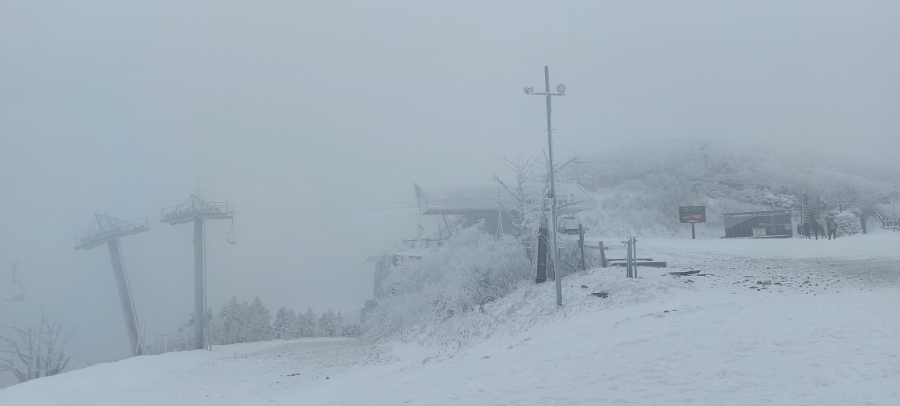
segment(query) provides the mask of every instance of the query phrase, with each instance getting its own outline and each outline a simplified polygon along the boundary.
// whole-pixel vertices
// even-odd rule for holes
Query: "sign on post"
[[[681,206],[679,209],[679,215],[680,223],[690,223],[692,228],[692,239],[695,239],[695,223],[706,223],[706,215],[705,206]]]

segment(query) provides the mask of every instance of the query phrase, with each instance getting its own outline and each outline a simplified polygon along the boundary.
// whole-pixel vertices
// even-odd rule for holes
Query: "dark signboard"
[[[705,206],[680,206],[679,209],[679,215],[680,223],[706,223],[706,215]]]

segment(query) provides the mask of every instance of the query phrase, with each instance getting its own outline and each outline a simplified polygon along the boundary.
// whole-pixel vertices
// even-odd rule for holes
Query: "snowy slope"
[[[900,235],[886,233],[827,241],[789,240],[639,240],[638,250],[681,268],[640,269],[640,279],[625,279],[621,268],[596,269],[564,279],[565,307],[557,309],[552,284],[529,285],[457,322],[471,327],[465,341],[450,335],[441,348],[399,343],[389,348],[336,339],[314,339],[217,347],[213,352],[200,351],[141,357],[87,368],[0,390],[0,405],[86,405],[109,404],[148,405],[417,405],[494,404],[527,405],[582,404],[801,405],[900,404],[900,249]],[[672,271],[694,268],[709,276],[684,277],[667,275]],[[608,291],[609,298],[591,296],[591,292]]]

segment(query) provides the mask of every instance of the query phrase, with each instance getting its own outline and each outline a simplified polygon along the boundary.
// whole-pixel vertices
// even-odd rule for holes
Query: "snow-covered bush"
[[[379,306],[367,315],[363,329],[366,338],[375,339],[405,333],[417,328],[426,328],[429,324],[440,323],[455,315],[478,309],[482,301],[501,297],[514,290],[521,282],[532,278],[532,268],[521,243],[511,236],[498,237],[484,232],[478,225],[462,230],[448,239],[442,246],[433,248],[421,260],[407,261],[392,270],[382,284],[386,296],[379,300]]]
[[[577,240],[563,240],[559,242],[560,252],[560,263],[564,270],[564,276],[581,270],[581,250]],[[599,250],[586,247],[584,251],[585,259],[585,268],[590,269],[595,268],[600,266],[600,259]],[[593,245],[587,238],[588,244]]]
[[[861,233],[861,223],[859,217],[854,213],[850,211],[845,211],[834,215],[835,222],[837,223],[838,228],[837,232],[838,236],[844,236],[853,235]]]

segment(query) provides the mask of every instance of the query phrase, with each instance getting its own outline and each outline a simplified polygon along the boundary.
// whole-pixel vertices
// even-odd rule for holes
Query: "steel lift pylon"
[[[75,236],[75,250],[81,249],[88,250],[101,245],[106,244],[108,248],[122,306],[133,355],[142,355],[142,350],[136,313],[126,272],[120,245],[118,238],[149,231],[149,224],[146,218],[131,220],[121,220],[102,214],[96,214],[89,230],[84,233]]]
[[[12,280],[9,286],[6,302],[20,302],[24,300],[24,288],[22,282],[16,278],[18,262],[12,262]]]
[[[175,225],[193,222],[194,226],[194,271],[195,289],[194,326],[195,338],[194,349],[204,349],[204,324],[201,320],[205,317],[205,248],[204,242],[205,232],[205,219],[234,219],[234,209],[226,202],[208,202],[202,199],[197,194],[193,194],[180,205],[168,207],[161,210],[161,222]]]

